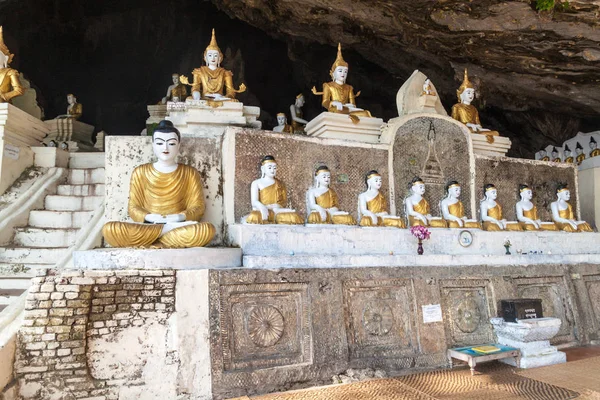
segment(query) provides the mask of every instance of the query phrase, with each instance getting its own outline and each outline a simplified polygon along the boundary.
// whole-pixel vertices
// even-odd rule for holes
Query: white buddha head
[[[474,99],[475,97],[475,90],[471,88],[467,88],[460,94],[461,103],[469,105]]]
[[[457,181],[449,181],[446,187],[446,190],[448,197],[452,198],[457,199],[460,197],[461,191],[461,187]]]
[[[546,156],[547,154],[546,150],[545,149],[541,149],[539,153],[540,157],[540,159]]]
[[[589,146],[591,150],[595,150],[597,147],[597,143],[592,135],[590,138]]]
[[[323,165],[323,166],[318,167],[315,172],[315,186],[318,187],[323,187],[328,188],[330,184],[331,180],[331,174],[328,168],[328,167]]]
[[[532,190],[529,186],[524,184],[520,184],[519,187],[519,195],[522,201],[530,201],[532,200],[533,194]]]
[[[301,108],[303,107],[305,103],[305,99],[303,94],[301,93],[296,96],[295,105],[296,107]]]
[[[484,195],[486,200],[496,200],[497,196],[497,190],[493,184],[488,184],[484,185]]]
[[[416,177],[411,180],[411,184],[410,189],[413,194],[422,195],[425,193],[425,184],[421,178],[417,177]]]
[[[67,101],[69,105],[72,105],[76,103],[77,102],[76,97],[74,94],[68,94],[67,97]]]
[[[374,190],[379,191],[382,186],[382,179],[380,174],[375,170],[372,170],[367,173],[365,181],[366,181],[367,189],[370,190]]]
[[[268,178],[275,178],[277,170],[277,165],[276,161],[274,157],[270,155],[264,156],[261,162],[261,177],[263,178],[267,177]]]
[[[346,82],[348,71],[348,67],[340,66],[334,70],[332,74],[333,80],[337,82],[342,84]]]
[[[170,164],[175,164],[180,148],[180,134],[171,121],[166,120],[162,120],[155,129],[152,137],[153,149],[154,153],[160,162]]]
[[[277,116],[277,120],[278,126],[283,126],[283,125],[287,124],[287,119],[285,114],[283,113],[278,113]]]
[[[173,73],[172,76],[172,81],[174,85],[178,85],[179,84],[179,80],[180,76],[178,73]]]
[[[570,191],[567,186],[566,184],[559,184],[557,188],[557,197],[559,200],[568,201],[570,200]]]

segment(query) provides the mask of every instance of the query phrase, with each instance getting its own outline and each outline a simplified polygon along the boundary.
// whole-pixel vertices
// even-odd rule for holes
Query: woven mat
[[[521,376],[539,381],[548,383],[570,389],[578,392],[587,394],[591,391],[598,393],[598,398],[600,398],[600,357],[593,357],[585,359],[552,366],[523,370],[519,372]]]

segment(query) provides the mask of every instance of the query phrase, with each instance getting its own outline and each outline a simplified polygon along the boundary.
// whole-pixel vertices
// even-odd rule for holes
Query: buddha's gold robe
[[[467,123],[479,125],[481,126],[478,111],[473,105],[469,104],[457,103],[452,108],[452,112],[451,114],[452,118],[466,125]],[[488,136],[488,141],[493,144],[493,136],[497,136],[500,134],[496,131],[479,131],[475,132],[469,128],[472,133],[476,133],[481,134]]]
[[[367,210],[368,210],[376,214],[384,212],[388,212],[387,209],[387,202],[384,196],[380,192],[373,199],[367,202]],[[378,216],[378,221],[376,226],[384,226],[401,228],[405,228],[404,222],[399,218],[387,218],[384,216]],[[364,226],[367,227],[374,226],[371,217],[363,215],[360,221],[360,226]]]
[[[78,103],[76,103],[71,106],[73,107],[68,108],[67,113],[68,116],[76,120],[78,120],[82,115],[82,104]]]
[[[570,156],[565,159],[565,163],[574,163],[574,158],[571,156]]]
[[[441,228],[446,228],[447,226],[446,221],[442,219],[435,219],[426,224],[421,220],[409,215],[408,217],[410,226],[427,226]],[[429,204],[425,198],[422,198],[418,203],[413,205],[413,210],[416,212],[425,216],[430,214],[430,208]]]
[[[12,98],[25,94],[25,89],[21,84],[19,77],[19,73],[17,70],[10,68],[0,68],[0,103],[10,102]]]
[[[176,228],[161,236],[163,224],[144,224],[146,215],[151,214],[167,215],[172,214],[185,214],[185,221],[200,221],[205,209],[200,173],[195,169],[187,165],[179,164],[177,169],[170,173],[163,173],[157,170],[149,162],[134,169],[131,179],[128,210],[130,218],[137,223],[123,222],[108,222],[103,228],[103,234],[107,243],[114,247],[148,247],[152,246],[170,248],[200,247],[207,245],[216,233],[213,224],[200,222]]]
[[[356,225],[357,223],[353,216],[349,214],[343,215],[330,215],[328,211],[326,221],[322,221],[320,214],[316,211],[312,211],[309,215],[308,220],[308,224],[331,224],[352,225]],[[326,209],[334,207],[339,207],[338,199],[337,195],[333,189],[329,188],[328,190],[316,198],[316,204]]]
[[[579,166],[585,158],[585,154],[581,153],[583,154],[581,154],[576,157],[576,161]]]
[[[279,133],[286,133],[293,134],[294,132],[294,130],[292,126],[288,124],[285,124],[281,132]]]
[[[305,125],[292,119],[291,124],[294,132],[303,133],[305,128]],[[295,111],[296,115],[299,119],[303,117],[303,113],[302,109],[296,109]]]
[[[537,208],[535,205],[529,210],[523,210],[523,216],[527,218],[531,219],[535,221],[539,219],[538,214]],[[539,230],[549,231],[558,231],[558,227],[554,223],[550,224],[542,224]],[[519,224],[524,231],[533,231],[538,230],[533,224],[528,223],[524,222],[520,222]]]
[[[595,149],[590,153],[590,157],[593,157],[600,156],[600,149]]]
[[[502,220],[502,209],[500,204],[496,203],[496,206],[488,209],[488,216],[495,219],[499,221]],[[502,231],[503,229],[499,227],[496,223],[488,221],[483,221],[483,229],[487,231]],[[508,222],[506,225],[506,231],[522,231],[521,227],[518,222]]]
[[[202,67],[194,69],[192,73],[193,75],[192,92],[197,91],[201,92],[201,98],[205,100],[211,100],[211,98],[206,98],[205,94],[219,94],[234,100],[236,96],[236,92],[233,85],[233,80],[231,72],[221,67],[213,70],[206,66],[202,66]]]
[[[457,202],[448,206],[448,210],[450,214],[461,219],[464,217],[464,209],[463,205],[461,201],[457,201]],[[468,221],[470,222],[463,221],[464,223],[463,228],[474,228],[481,229],[481,223],[474,221]],[[455,221],[448,220],[447,223],[449,228],[460,228],[459,224]]]
[[[562,162],[561,158],[556,158],[551,161],[555,162]],[[544,161],[543,158],[542,160]]]
[[[371,117],[371,113],[367,110],[357,111],[351,111],[346,107],[339,111],[336,106],[331,104],[332,101],[338,101],[344,104],[351,104],[356,106],[354,90],[352,86],[347,84],[339,84],[333,81],[331,82],[327,82],[323,84],[322,104],[329,112],[336,113],[347,114],[355,116]]]
[[[543,161],[550,161],[550,160],[549,156],[545,156],[540,160]]]
[[[168,100],[172,101],[176,96],[178,98],[180,102],[184,102],[186,100],[187,96],[187,89],[185,85],[183,84],[178,84],[172,89],[171,90],[170,95],[168,99]]]
[[[576,231],[569,223],[562,223],[554,221],[558,228],[563,231],[568,232],[593,232],[592,227],[586,222],[577,225]],[[575,219],[572,207],[568,202],[567,204],[567,208],[563,210],[559,210],[559,216],[566,219],[573,220]]]
[[[269,209],[268,212],[268,220],[263,220],[260,211],[256,210],[251,211],[246,220],[247,224],[268,224],[272,223],[283,224],[303,224],[304,222],[298,214],[294,212],[281,212],[276,214],[273,210]],[[274,184],[262,189],[259,189],[259,201],[265,206],[277,204],[284,209],[287,205],[287,197],[285,185],[276,178]]]

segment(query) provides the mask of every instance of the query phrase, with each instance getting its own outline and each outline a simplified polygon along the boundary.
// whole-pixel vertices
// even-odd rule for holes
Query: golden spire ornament
[[[465,67],[463,81],[459,88],[457,90],[457,95],[459,103],[461,101],[460,96],[467,88],[474,89],[474,88],[473,84],[469,81],[467,69]]]
[[[223,58],[223,54],[217,43],[215,32],[214,28],[213,27],[212,32],[211,40],[204,53],[205,58],[207,53],[210,50],[215,50],[219,52],[220,59],[222,60]]]
[[[14,56],[14,54],[10,53],[10,52],[4,41],[3,34],[3,28],[4,27],[0,26],[0,50],[4,55],[8,57],[7,64],[8,65],[10,64]]]
[[[348,64],[343,58],[341,49],[341,45],[342,44],[338,43],[337,57],[331,68],[330,73],[332,75],[336,68],[342,66],[348,68]]]

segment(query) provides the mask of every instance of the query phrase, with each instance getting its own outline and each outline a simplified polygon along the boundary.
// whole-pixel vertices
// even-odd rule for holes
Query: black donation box
[[[542,310],[541,299],[509,299],[507,300],[501,300],[501,315],[506,322],[515,322],[518,320],[537,318],[543,318]]]

